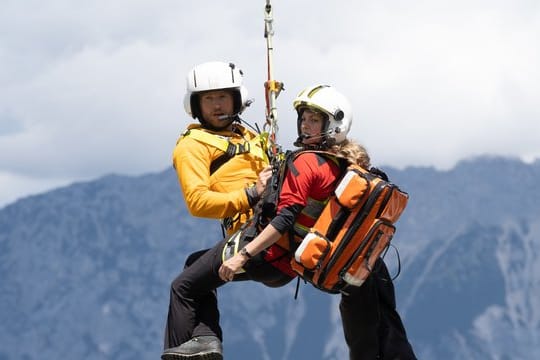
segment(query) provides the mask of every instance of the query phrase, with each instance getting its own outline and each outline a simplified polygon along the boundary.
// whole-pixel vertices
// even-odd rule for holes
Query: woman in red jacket
[[[295,144],[305,150],[323,150],[329,153],[324,155],[313,152],[303,152],[294,158],[292,165],[286,171],[277,206],[277,214],[261,232],[253,238],[240,237],[239,251],[223,262],[221,255],[229,240],[223,241],[196,259],[172,283],[167,332],[170,337],[169,342],[179,345],[165,350],[161,359],[222,359],[221,330],[219,323],[219,314],[214,290],[229,281],[248,280],[258,281],[270,286],[281,286],[289,282],[295,275],[289,264],[291,254],[280,241],[292,231],[301,238],[314,223],[337,184],[341,171],[337,156],[369,168],[369,158],[364,148],[346,139],[352,120],[352,114],[348,99],[328,85],[318,85],[304,89],[293,102],[298,114],[298,139]],[[356,287],[341,297],[340,309],[345,336],[350,352],[350,359],[415,359],[400,318],[395,309],[393,285],[382,260],[380,270],[369,277],[361,287]],[[208,302],[208,293],[214,293],[214,301]]]

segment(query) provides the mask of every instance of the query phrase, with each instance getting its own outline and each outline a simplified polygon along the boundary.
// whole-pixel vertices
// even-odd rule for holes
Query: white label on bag
[[[302,254],[307,246],[308,246],[311,239],[315,238],[318,236],[316,234],[312,233],[308,233],[304,238],[295,252],[295,260],[299,263],[301,263],[301,258]]]
[[[352,171],[348,171],[338,185],[335,190],[335,193],[338,198],[341,196],[344,190],[349,184],[350,181],[353,176],[358,176]]]

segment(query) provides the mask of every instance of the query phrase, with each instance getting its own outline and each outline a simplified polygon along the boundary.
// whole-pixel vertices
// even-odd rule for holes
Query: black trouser
[[[218,310],[216,289],[226,283],[218,276],[218,271],[222,263],[222,252],[225,240],[212,248],[191,254],[188,258],[183,272],[172,282],[164,345],[165,349],[177,346],[197,336],[214,335],[222,340],[222,332],[219,322],[219,310]],[[261,256],[254,256],[244,267],[246,272],[235,276],[233,281],[254,280],[271,287],[278,287],[286,284],[293,279],[286,275],[270,264],[264,261]]]
[[[349,347],[351,360],[371,359],[396,359],[405,360],[416,359],[408,341],[400,318],[395,308],[394,288],[383,261],[376,265],[377,271],[372,274],[361,287],[352,287],[348,289],[349,295],[342,295],[340,309],[346,342]],[[219,278],[218,271],[222,263],[221,255],[225,240],[212,248],[191,254],[188,258],[183,272],[172,282],[164,345],[165,349],[177,346],[196,336],[213,335],[222,339],[222,332],[219,321],[216,289],[226,283]],[[292,279],[264,261],[261,256],[256,256],[245,265],[246,272],[235,276],[233,281],[252,280],[261,282],[268,286],[275,287],[286,285]]]
[[[378,260],[375,266],[375,271],[369,276],[361,287],[351,287],[346,289],[348,295],[341,295],[340,310],[345,338],[350,351],[350,360],[376,359],[407,360],[416,359],[400,317],[396,310],[395,294],[393,284],[383,260]]]

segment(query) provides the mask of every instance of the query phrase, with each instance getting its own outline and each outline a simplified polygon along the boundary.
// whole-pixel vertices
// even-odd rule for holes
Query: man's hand
[[[266,166],[259,174],[258,179],[255,185],[255,186],[258,196],[261,196],[266,187],[268,181],[272,175],[272,167],[270,166]]]

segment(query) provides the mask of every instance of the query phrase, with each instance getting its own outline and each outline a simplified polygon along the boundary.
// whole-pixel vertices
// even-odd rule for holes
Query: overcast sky
[[[23,197],[82,180],[88,180],[112,173],[134,175],[165,170],[171,163],[171,151],[180,132],[190,121],[182,108],[186,73],[195,64],[212,60],[232,61],[244,70],[246,85],[255,102],[243,115],[244,120],[264,124],[265,41],[263,36],[265,0],[209,0],[131,0],[0,0],[0,207]],[[376,165],[403,168],[407,166],[431,166],[446,170],[462,159],[487,154],[519,157],[528,162],[540,156],[540,3],[536,0],[430,0],[388,1],[362,0],[274,0],[274,61],[276,79],[284,81],[286,90],[278,97],[279,141],[288,149],[296,134],[292,99],[302,88],[315,83],[332,84],[350,98],[354,109],[354,123],[350,136],[366,145]]]

